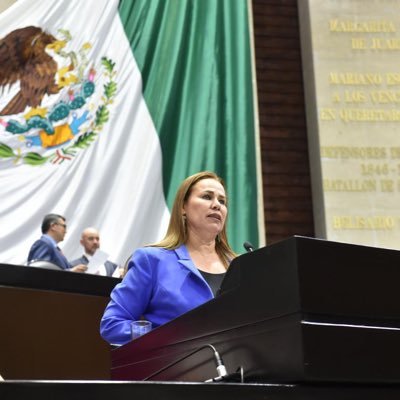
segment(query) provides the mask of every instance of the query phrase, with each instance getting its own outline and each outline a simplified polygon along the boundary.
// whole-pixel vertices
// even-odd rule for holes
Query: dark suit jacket
[[[33,244],[29,252],[28,258],[28,262],[36,260],[43,260],[48,261],[57,265],[61,268],[66,270],[72,268],[66,257],[62,254],[61,250],[54,246],[50,239],[45,235],[44,235]]]
[[[112,276],[113,273],[117,267],[117,264],[115,264],[109,261],[106,261],[104,265],[105,265],[106,272],[107,276]],[[87,265],[90,262],[84,254],[81,258],[71,261],[71,266],[75,266],[81,264]]]

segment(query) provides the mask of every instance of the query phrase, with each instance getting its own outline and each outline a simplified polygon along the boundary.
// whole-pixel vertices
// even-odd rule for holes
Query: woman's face
[[[192,188],[191,192],[183,208],[183,214],[186,215],[186,222],[189,235],[194,232],[198,235],[208,238],[209,237],[214,239],[223,229],[227,215],[226,198],[225,190],[221,183],[213,179],[209,178],[198,181]]]

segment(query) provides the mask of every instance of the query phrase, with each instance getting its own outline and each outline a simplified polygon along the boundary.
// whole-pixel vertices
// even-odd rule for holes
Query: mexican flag
[[[30,245],[41,235],[40,228],[43,215],[54,212],[67,217],[68,232],[62,246],[67,258],[72,259],[82,254],[79,242],[81,230],[91,225],[100,230],[101,248],[110,255],[110,259],[122,264],[137,247],[157,241],[164,236],[176,190],[184,177],[203,170],[212,170],[225,179],[229,201],[228,237],[236,252],[243,252],[242,243],[247,240],[258,246],[262,244],[263,226],[258,143],[256,132],[249,18],[251,14],[247,0],[40,0],[19,0],[0,15],[0,245],[3,263],[25,264]]]

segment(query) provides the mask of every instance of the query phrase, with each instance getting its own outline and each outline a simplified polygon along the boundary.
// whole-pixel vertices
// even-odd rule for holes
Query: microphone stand
[[[210,344],[207,344],[197,349],[185,356],[180,358],[177,360],[160,369],[144,379],[144,381],[147,381],[171,367],[181,361],[182,361],[205,348],[209,348],[213,351],[214,359],[216,364],[216,368],[218,376],[214,378],[205,381],[206,383],[227,381],[236,382],[238,381],[238,373],[240,378],[240,382],[244,382],[243,377],[243,368],[239,367],[238,371],[233,374],[228,374],[225,366],[223,362],[222,358],[214,346]],[[230,380],[234,378],[236,380]]]

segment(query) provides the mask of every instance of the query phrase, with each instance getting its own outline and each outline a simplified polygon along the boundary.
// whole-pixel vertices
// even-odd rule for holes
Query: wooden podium
[[[185,381],[203,382],[217,375],[212,352],[205,345],[212,344],[222,356],[228,372],[232,374],[242,366],[246,382],[295,382],[311,383],[336,382],[361,384],[366,383],[400,383],[400,304],[398,290],[400,279],[400,252],[392,250],[340,243],[297,236],[241,256],[234,261],[222,287],[222,294],[213,300],[152,331],[146,335],[112,351],[112,378],[124,380]]]
[[[109,293],[120,280],[115,278],[15,265],[0,264],[0,302],[2,306],[0,336],[0,374],[6,379],[108,379],[110,375],[110,346],[100,337],[99,330],[100,319],[109,300]]]

